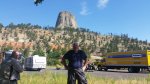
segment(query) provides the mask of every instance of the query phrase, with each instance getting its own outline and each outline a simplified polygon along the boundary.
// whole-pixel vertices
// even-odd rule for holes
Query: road
[[[107,78],[120,79],[133,79],[142,78],[146,78],[150,75],[147,75],[150,73],[146,72],[134,73],[128,73],[128,71],[126,70],[120,70],[122,71],[116,70],[110,70],[108,71],[98,71],[90,72],[90,74],[94,76]],[[88,71],[88,73],[89,73],[89,72]]]
[[[100,71],[86,72],[84,72],[93,76],[106,78],[119,79],[132,79],[145,78],[149,77],[149,72],[146,71],[138,73],[128,73],[128,71],[126,70],[110,70],[110,69],[107,71]],[[67,75],[67,70],[61,69],[62,70],[57,70],[54,68],[49,68],[46,70],[51,71],[55,73],[63,73]]]

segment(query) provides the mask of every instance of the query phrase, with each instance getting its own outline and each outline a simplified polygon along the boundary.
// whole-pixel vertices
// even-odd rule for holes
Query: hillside
[[[141,50],[150,49],[150,43],[146,42],[148,41],[143,41],[139,40],[136,38],[129,38],[127,34],[117,35],[109,34],[107,35],[103,35],[99,33],[90,31],[89,29],[80,28],[76,29],[68,28],[61,29],[50,27],[42,27],[38,25],[24,24],[22,24],[24,23],[15,25],[12,23],[8,25],[8,26],[0,28],[0,44],[1,50],[12,49],[16,48],[21,50],[24,51],[33,51],[30,54],[37,53],[36,51],[47,52],[51,51],[52,52],[56,51],[62,54],[71,48],[71,44],[75,39],[79,40],[81,48],[82,49],[86,51],[88,55],[92,54],[101,56],[106,53],[110,52],[127,51]],[[28,54],[30,53],[26,54],[26,55],[30,55]]]

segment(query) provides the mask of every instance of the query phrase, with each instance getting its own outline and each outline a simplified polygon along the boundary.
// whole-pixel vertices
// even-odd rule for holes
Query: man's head
[[[13,51],[11,57],[17,59],[19,58],[19,52],[17,51]]]
[[[72,46],[73,46],[73,49],[76,53],[79,49],[79,43],[78,42],[74,42]]]

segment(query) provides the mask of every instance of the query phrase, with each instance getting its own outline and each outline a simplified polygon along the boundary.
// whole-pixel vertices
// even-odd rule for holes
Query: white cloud
[[[97,7],[100,8],[105,8],[107,5],[109,1],[110,0],[98,0],[98,2]]]
[[[82,2],[81,5],[82,7],[80,13],[82,15],[88,15],[89,13],[87,6],[87,2]]]

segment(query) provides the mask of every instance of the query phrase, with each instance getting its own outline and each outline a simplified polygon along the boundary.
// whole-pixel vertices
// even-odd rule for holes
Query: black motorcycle
[[[92,63],[90,64],[88,64],[86,68],[86,71],[94,71],[95,69],[94,64]]]

